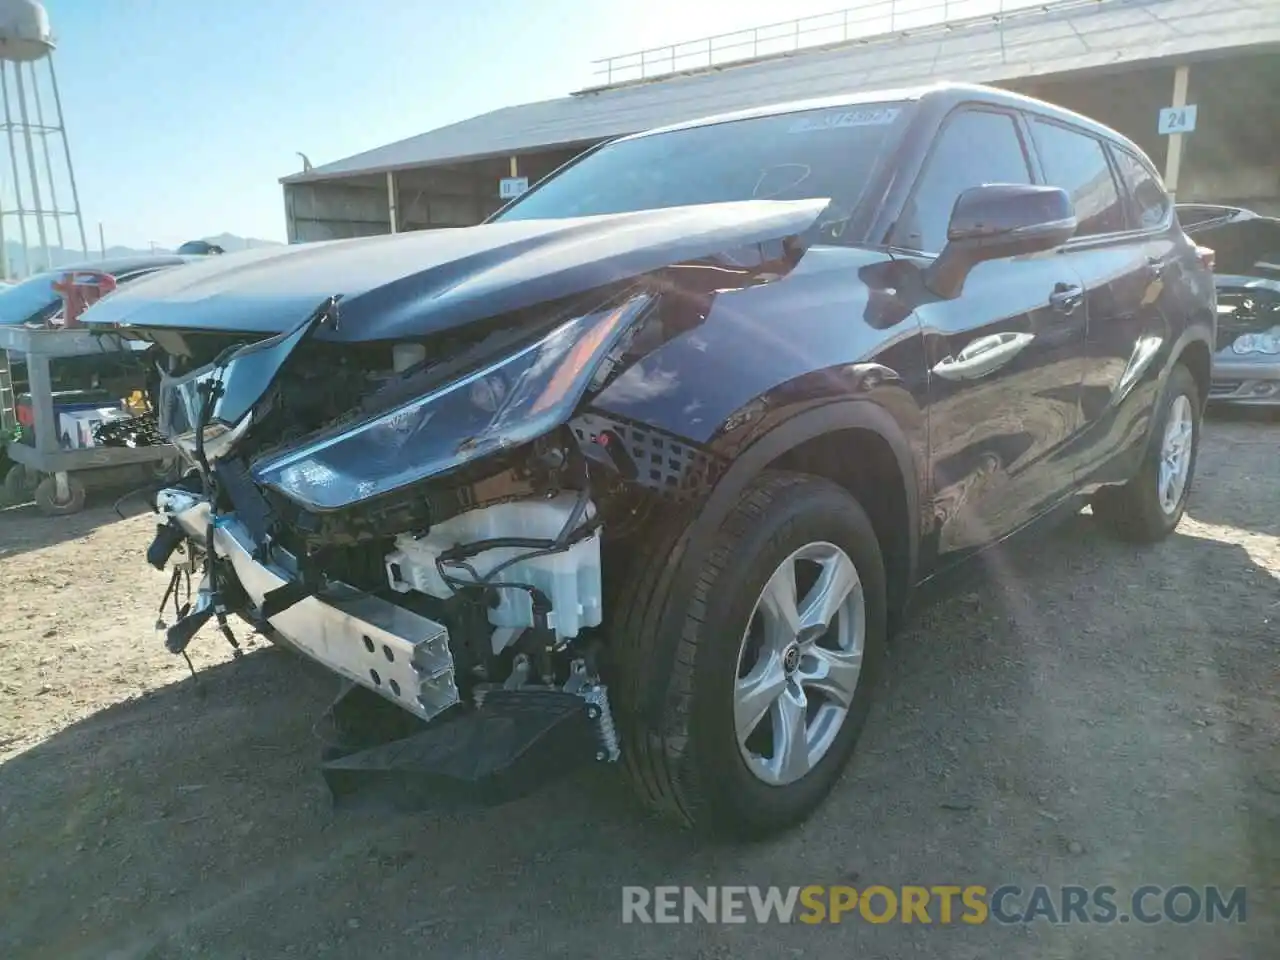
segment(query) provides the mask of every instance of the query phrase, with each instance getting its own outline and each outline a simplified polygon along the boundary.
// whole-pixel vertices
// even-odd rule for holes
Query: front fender
[[[826,434],[851,429],[871,430],[884,439],[892,450],[904,479],[908,518],[912,535],[908,537],[908,583],[916,582],[920,536],[920,485],[924,476],[916,446],[901,423],[886,408],[868,399],[845,399],[814,406],[777,423],[737,451],[704,500],[689,515],[691,520],[677,539],[662,572],[656,594],[670,597],[652,634],[652,663],[671,663],[681,638],[683,618],[694,597],[698,569],[705,563],[713,537],[733,509],[749,482],[770,464],[807,441]],[[649,685],[642,709],[653,723],[661,717],[667,691],[656,685]]]
[[[851,429],[869,430],[886,441],[906,482],[910,577],[915,581],[927,472],[927,377],[918,325],[901,290],[901,267],[883,251],[819,245],[809,248],[791,271],[768,282],[748,287],[712,288],[709,297],[688,298],[673,290],[651,327],[637,331],[631,352],[614,378],[591,398],[575,431],[586,446],[625,451],[635,461],[625,464],[640,484],[683,495],[695,505],[668,558],[658,590],[671,598],[650,633],[656,662],[669,662],[681,633],[681,623],[709,544],[751,479],[785,454],[820,435]],[[655,719],[662,706],[662,691],[651,689],[649,706]],[[698,457],[712,461],[710,471],[702,472]],[[690,472],[707,479],[687,484]]]
[[[754,432],[747,424],[740,428],[747,435],[734,442],[735,452],[700,513],[699,520],[708,519],[717,526],[735,505],[738,496],[753,477],[789,452],[818,437],[854,429],[867,430],[884,440],[892,451],[904,481],[909,531],[909,560],[910,582],[914,583],[918,562],[918,546],[922,533],[920,508],[925,492],[921,487],[928,472],[923,469],[925,433],[923,412],[913,405],[904,413],[905,403],[899,403],[897,412],[869,397],[847,399],[811,400],[808,409],[793,411],[787,416],[776,410],[765,416]]]

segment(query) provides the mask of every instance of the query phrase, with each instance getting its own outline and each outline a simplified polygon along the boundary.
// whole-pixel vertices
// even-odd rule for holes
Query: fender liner
[[[901,427],[887,410],[871,400],[841,400],[797,414],[765,433],[737,455],[677,539],[662,573],[658,593],[669,598],[654,630],[650,655],[646,660],[647,679],[657,679],[652,671],[661,670],[663,683],[645,683],[646,695],[641,707],[646,719],[655,726],[661,718],[670,680],[670,671],[681,636],[683,622],[692,599],[696,580],[694,573],[707,553],[711,537],[727,517],[750,481],[776,459],[807,441],[831,432],[856,428],[867,429],[884,439],[893,451],[904,481],[908,528],[908,587],[916,584],[920,535],[919,476],[916,460]]]
[[[1174,366],[1178,364],[1190,345],[1197,342],[1203,344],[1210,358],[1210,367],[1212,371],[1212,359],[1215,353],[1215,331],[1202,324],[1195,324],[1187,327],[1175,341],[1170,350],[1169,356],[1161,372],[1161,385],[1162,389]],[[1202,402],[1207,402],[1208,398],[1206,390],[1206,396],[1201,398]]]

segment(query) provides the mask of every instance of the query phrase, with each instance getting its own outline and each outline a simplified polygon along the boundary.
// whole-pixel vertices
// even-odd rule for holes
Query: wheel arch
[[[888,437],[894,435],[869,424],[842,426],[814,435],[790,447],[763,468],[786,470],[818,476],[834,482],[854,497],[868,514],[884,557],[891,630],[898,626],[911,589],[917,579],[919,514],[916,479],[908,472],[914,469],[913,458],[903,442],[897,449]]]
[[[786,469],[823,476],[848,490],[870,514],[882,513],[884,522],[898,521],[891,538],[899,549],[904,575],[911,584],[917,571],[920,522],[918,461],[903,429],[888,410],[868,398],[831,402],[799,413],[773,426],[738,454],[712,490],[702,516],[714,515],[716,527],[730,510],[740,490],[765,469]],[[895,482],[898,489],[889,497],[873,497],[875,481]],[[855,452],[868,455],[867,460],[854,456]],[[883,499],[881,511],[872,510]],[[878,537],[883,528],[876,524]]]
[[[1208,342],[1197,337],[1186,340],[1174,354],[1172,367],[1180,363],[1186,366],[1195,380],[1200,393],[1200,399],[1202,406],[1207,402],[1211,383],[1212,355]]]
[[[734,456],[675,543],[662,576],[669,600],[652,633],[652,663],[670,663],[680,638],[682,620],[693,595],[695,575],[715,532],[732,510],[741,492],[762,472],[769,469],[798,469],[825,477],[851,491],[871,516],[879,537],[882,527],[891,533],[892,563],[896,564],[893,601],[904,603],[917,578],[920,532],[920,470],[905,432],[890,412],[871,400],[856,399],[833,402],[805,410],[775,425]],[[652,720],[660,716],[665,693],[659,685],[651,685],[644,711]],[[896,479],[900,497],[879,497],[869,503],[864,499],[879,481]],[[834,446],[841,441],[856,443],[849,449],[867,453],[870,459],[860,464],[855,457],[842,458]],[[875,521],[875,505],[882,507],[880,521]]]
[[[1188,368],[1200,392],[1201,411],[1207,406],[1211,377],[1212,358],[1210,342],[1199,325],[1186,329],[1170,348],[1167,361],[1161,367],[1157,367],[1156,381],[1158,387],[1150,414],[1150,426],[1144,438],[1138,442],[1139,461],[1148,454],[1152,446],[1160,441],[1155,432],[1156,417],[1170,377],[1177,366],[1182,365]]]

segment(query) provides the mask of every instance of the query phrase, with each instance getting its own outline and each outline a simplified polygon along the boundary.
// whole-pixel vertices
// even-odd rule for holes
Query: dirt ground
[[[597,768],[508,807],[444,816],[335,812],[317,772],[312,724],[336,689],[328,675],[283,652],[257,644],[238,662],[212,629],[192,644],[200,687],[154,635],[155,607],[166,580],[141,559],[153,522],[142,514],[120,522],[107,506],[67,519],[46,519],[25,506],[0,513],[0,958],[251,957],[786,957],[1088,958],[1276,958],[1280,925],[1280,424],[1211,421],[1188,516],[1168,542],[1140,551],[1105,538],[1086,513],[1052,535],[992,557],[985,572],[924,610],[892,647],[887,676],[854,764],[827,804],[806,826],[770,843],[738,848],[707,846],[641,816],[611,771]],[[1245,924],[987,925],[645,926],[621,924],[621,886],[628,884],[811,884],[1081,884],[1247,886]]]

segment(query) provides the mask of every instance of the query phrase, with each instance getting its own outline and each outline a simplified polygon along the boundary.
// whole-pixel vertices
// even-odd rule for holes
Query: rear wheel
[[[764,836],[798,824],[816,808],[834,785],[852,753],[866,717],[885,639],[885,573],[873,528],[863,509],[845,490],[826,480],[799,474],[767,472],[750,485],[714,537],[700,569],[687,572],[697,582],[693,601],[683,613],[684,629],[672,663],[642,663],[655,654],[655,639],[636,634],[644,607],[671,601],[644,588],[645,576],[622,602],[617,637],[623,686],[640,674],[662,691],[663,710],[656,722],[623,698],[619,711],[627,768],[642,797],[661,812],[687,824],[742,836]],[[662,566],[665,557],[654,557],[643,569]]]
[[[176,481],[181,477],[183,464],[181,458],[176,456],[161,459],[151,464],[149,470],[152,478],[155,482],[164,483]]]
[[[45,515],[66,515],[80,512],[85,507],[86,497],[86,490],[82,482],[73,475],[68,475],[63,490],[59,491],[55,475],[46,475],[35,488],[34,497],[37,506]]]
[[[1134,542],[1153,542],[1163,539],[1176,527],[1184,512],[1193,481],[1201,430],[1202,404],[1195,379],[1186,367],[1178,365],[1171,372],[1160,404],[1153,419],[1151,441],[1138,474],[1125,485],[1101,489],[1093,499],[1093,511],[1096,517],[1119,536]]]

